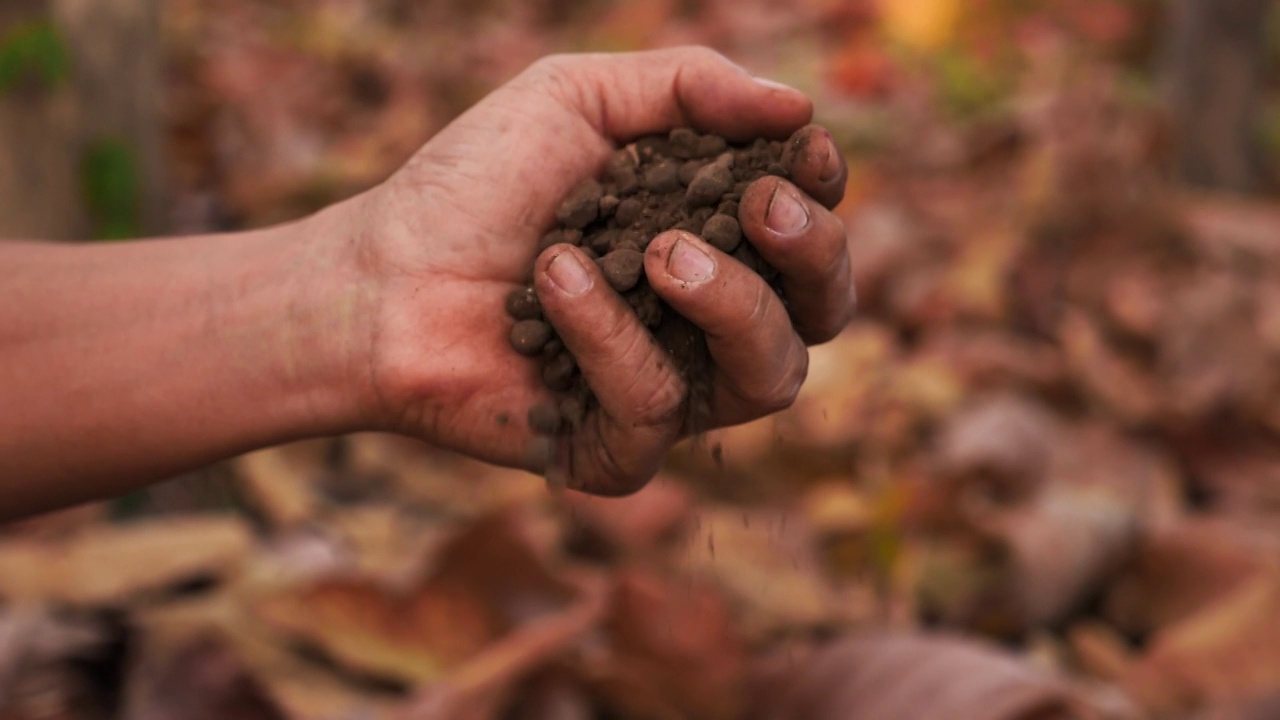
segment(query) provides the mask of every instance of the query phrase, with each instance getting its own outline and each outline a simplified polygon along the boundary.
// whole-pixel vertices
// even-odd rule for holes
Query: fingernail
[[[839,151],[834,142],[829,132],[824,132],[824,139],[826,156],[819,177],[819,182],[828,182],[836,178],[840,170],[841,164]]]
[[[781,235],[793,235],[804,229],[809,223],[809,217],[807,209],[792,189],[781,183],[773,194],[766,212],[766,224],[769,229]]]
[[[756,76],[752,79],[758,84],[769,89],[782,90],[792,92],[800,92],[795,88],[786,84],[766,78]]]
[[[680,238],[672,247],[667,263],[667,271],[669,275],[681,281],[693,283],[701,283],[711,278],[715,270],[715,264],[711,257],[689,240]]]
[[[555,256],[547,267],[546,274],[554,285],[563,292],[571,296],[579,296],[587,292],[592,286],[593,280],[578,258],[572,252],[564,252]]]

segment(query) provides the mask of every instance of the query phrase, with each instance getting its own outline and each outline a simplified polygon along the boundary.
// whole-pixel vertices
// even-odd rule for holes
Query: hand
[[[788,136],[809,121],[812,103],[796,90],[755,79],[711,50],[688,48],[635,54],[558,56],[540,61],[445,128],[389,181],[352,202],[358,238],[352,247],[376,308],[366,337],[373,424],[419,437],[494,462],[546,472],[547,450],[527,427],[526,410],[551,398],[540,382],[537,362],[514,353],[506,341],[511,322],[503,311],[505,296],[528,278],[538,240],[551,225],[555,208],[575,183],[596,173],[617,145],[639,136],[687,125],[735,139]],[[711,425],[743,423],[791,404],[807,372],[807,343],[823,342],[841,331],[854,307],[853,289],[843,226],[828,210],[841,200],[847,174],[842,158],[824,129],[807,127],[808,140],[790,182],[769,176],[751,186],[739,205],[745,237],[783,274],[786,306],[755,273],[690,234],[671,232],[654,239],[645,255],[651,285],[668,304],[706,331],[714,366]],[[578,249],[558,244],[536,258],[533,280],[547,316],[574,355],[600,406],[558,452],[571,487],[607,495],[635,491],[651,478],[682,433],[684,381],[645,329]]]

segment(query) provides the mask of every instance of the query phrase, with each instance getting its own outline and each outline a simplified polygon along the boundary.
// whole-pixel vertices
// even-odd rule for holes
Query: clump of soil
[[[656,236],[672,228],[692,232],[761,275],[777,288],[777,272],[744,240],[738,216],[739,201],[751,182],[770,174],[787,178],[796,143],[759,139],[745,145],[731,145],[723,138],[680,127],[668,135],[647,136],[611,155],[600,180],[587,180],[574,189],[556,211],[557,224],[541,240],[539,252],[559,242],[577,246],[597,262],[606,280],[626,301],[683,373],[689,388],[685,423],[692,432],[703,428],[709,411],[710,362],[703,333],[664,303],[650,287],[644,273],[643,252]],[[515,321],[510,333],[511,346],[521,354],[542,359],[542,382],[560,396],[557,406],[541,405],[529,409],[529,426],[540,435],[566,434],[578,429],[595,401],[572,356],[543,317],[535,290],[530,286],[514,290],[506,300],[507,314]]]

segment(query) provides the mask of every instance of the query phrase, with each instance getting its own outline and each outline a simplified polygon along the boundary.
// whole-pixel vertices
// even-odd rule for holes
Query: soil
[[[758,272],[777,289],[777,274],[744,239],[738,216],[738,203],[750,183],[769,174],[787,178],[793,142],[761,139],[737,146],[716,135],[705,135],[682,127],[666,135],[647,136],[615,152],[608,161],[601,178],[584,181],[566,197],[556,212],[557,223],[541,240],[539,252],[560,242],[577,246],[597,262],[610,287],[620,293],[671,358],[687,380],[686,429],[694,433],[706,427],[709,405],[711,364],[702,331],[676,313],[655,294],[644,276],[644,250],[657,235],[672,228],[700,234],[708,243]],[[510,336],[511,346],[522,355],[540,357],[544,385],[559,394],[558,406],[540,405],[529,410],[529,427],[541,435],[567,434],[579,428],[596,401],[571,355],[542,316],[541,306],[531,285],[511,292],[506,303],[507,314],[514,320]]]

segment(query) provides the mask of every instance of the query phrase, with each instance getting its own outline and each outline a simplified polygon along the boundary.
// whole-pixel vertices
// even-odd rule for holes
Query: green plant
[[[51,88],[70,76],[70,60],[68,50],[56,26],[50,21],[33,21],[14,26],[0,38],[0,92],[7,91],[25,77],[34,76]]]
[[[140,233],[141,195],[141,182],[140,171],[133,151],[126,142],[115,139],[102,139],[88,145],[82,157],[81,170],[82,195],[95,227],[96,235],[103,239],[123,239],[136,236]]]

